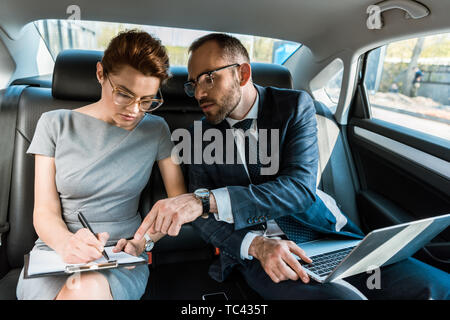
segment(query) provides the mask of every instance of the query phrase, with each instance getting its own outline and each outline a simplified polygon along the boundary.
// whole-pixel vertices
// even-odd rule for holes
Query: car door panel
[[[368,231],[378,228],[405,222],[450,213],[450,142],[446,140],[378,119],[371,118],[369,104],[362,80],[359,85],[351,108],[347,134],[361,188],[357,195],[358,209],[363,227]],[[450,228],[447,228],[428,245],[414,256],[443,270],[450,271]]]

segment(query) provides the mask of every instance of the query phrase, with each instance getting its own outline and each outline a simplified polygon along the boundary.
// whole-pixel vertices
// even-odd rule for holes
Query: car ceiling
[[[65,12],[69,6],[74,4],[80,6],[81,20],[106,21],[175,27],[256,35],[300,42],[309,47],[318,61],[324,59],[344,50],[349,50],[354,53],[361,50],[366,50],[390,41],[405,38],[412,35],[428,34],[450,30],[450,20],[447,15],[450,10],[450,0],[420,0],[431,12],[430,16],[417,20],[403,18],[405,13],[397,9],[382,13],[385,25],[382,30],[368,30],[366,26],[367,14],[367,7],[380,1],[372,0],[247,0],[242,1],[232,0],[228,1],[218,0],[168,0],[162,1],[146,0],[110,1],[98,0],[42,0],[38,1],[24,0],[1,0],[0,5],[0,26],[7,35],[13,39],[18,37],[23,26],[32,21],[43,19],[66,19],[71,15]]]

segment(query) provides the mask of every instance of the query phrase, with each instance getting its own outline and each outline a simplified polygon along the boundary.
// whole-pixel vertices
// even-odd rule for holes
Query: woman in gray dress
[[[67,264],[84,263],[101,258],[105,246],[115,245],[114,252],[122,251],[147,258],[144,249],[146,240],[124,240],[133,237],[141,222],[138,206],[140,195],[150,176],[153,163],[157,161],[169,198],[186,192],[181,170],[170,158],[172,146],[169,128],[163,119],[148,113],[163,104],[159,87],[168,77],[169,60],[165,49],[158,40],[143,32],[132,30],[118,34],[110,43],[97,67],[96,75],[102,87],[101,99],[97,102],[74,110],[55,110],[42,114],[27,153],[35,154],[35,198],[33,218],[36,231],[39,237],[32,250],[38,254],[44,250],[55,250]],[[148,265],[141,265],[131,269],[122,268],[80,273],[75,282],[69,276],[53,276],[29,279],[24,279],[22,270],[17,289],[18,299],[139,299],[145,291],[149,274]],[[77,219],[77,212],[82,212],[95,232],[100,232],[96,237],[82,226]],[[155,243],[163,234],[148,234]]]

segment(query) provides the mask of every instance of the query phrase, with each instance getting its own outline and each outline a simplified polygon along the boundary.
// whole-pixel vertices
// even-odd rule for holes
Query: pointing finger
[[[154,233],[158,233],[161,232],[161,228],[164,222],[164,220],[169,220],[170,223],[170,217],[165,218],[163,215],[159,214],[153,226],[155,228],[151,230],[153,234]]]
[[[136,240],[141,240],[143,236],[154,223],[158,213],[159,202],[157,202],[153,207],[151,210],[144,219],[144,220],[141,225],[136,232],[134,236],[135,241]]]
[[[166,217],[163,222],[161,226],[161,233],[166,234],[167,234],[170,227],[172,225],[175,223],[174,221],[169,218],[171,217]]]

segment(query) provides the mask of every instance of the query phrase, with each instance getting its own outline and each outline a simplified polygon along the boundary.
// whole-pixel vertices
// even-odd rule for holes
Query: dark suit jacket
[[[288,90],[270,87],[255,86],[259,94],[259,106],[257,122],[258,129],[279,129],[279,169],[275,175],[263,175],[259,184],[251,184],[243,164],[225,164],[225,153],[223,157],[223,164],[193,163],[184,167],[190,193],[199,188],[217,189],[226,186],[230,195],[234,224],[218,221],[212,215],[207,219],[199,218],[193,222],[203,239],[221,250],[220,261],[210,267],[210,276],[219,281],[223,281],[234,265],[247,263],[240,258],[240,249],[243,238],[252,228],[268,220],[290,215],[302,223],[317,231],[324,233],[350,236],[360,238],[362,233],[347,217],[347,224],[337,232],[336,228],[336,218],[316,195],[316,179],[318,164],[317,130],[314,103],[309,94],[303,91]],[[212,125],[202,118],[202,132],[212,128],[218,129],[226,138],[226,129],[231,129],[226,119],[217,125]],[[191,142],[194,138],[194,130],[192,126],[191,131]],[[204,141],[203,150],[211,141]],[[194,155],[194,147],[192,147],[192,158]],[[225,139],[223,141],[225,151]],[[270,155],[270,143],[268,145]]]

